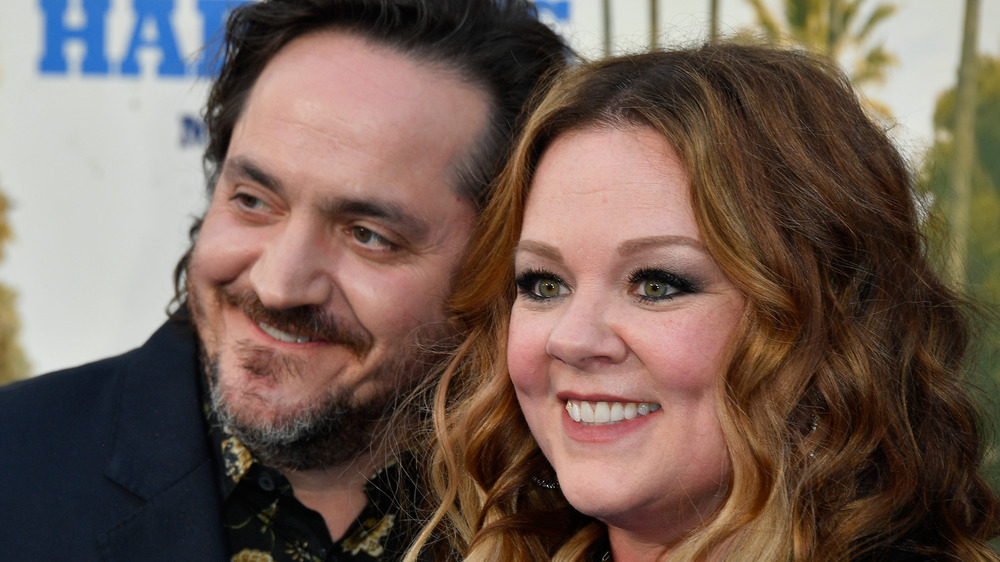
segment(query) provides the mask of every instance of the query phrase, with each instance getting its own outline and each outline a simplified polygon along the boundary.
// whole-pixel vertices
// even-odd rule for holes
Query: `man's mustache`
[[[220,298],[224,303],[242,310],[254,321],[294,335],[346,347],[360,358],[365,357],[373,346],[372,336],[363,329],[349,326],[336,316],[320,307],[312,305],[295,307],[287,309],[273,309],[262,304],[257,295],[251,292],[237,294],[224,288],[220,292]]]

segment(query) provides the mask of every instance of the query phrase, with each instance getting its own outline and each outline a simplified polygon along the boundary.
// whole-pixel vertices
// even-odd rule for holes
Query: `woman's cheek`
[[[533,319],[529,316],[519,312],[515,307],[511,319],[508,337],[507,354],[508,368],[513,385],[519,394],[532,394],[543,390],[547,387],[546,366],[547,361],[545,332],[539,319]]]

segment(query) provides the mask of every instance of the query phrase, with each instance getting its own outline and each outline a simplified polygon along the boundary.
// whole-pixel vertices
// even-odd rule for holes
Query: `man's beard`
[[[400,352],[377,365],[369,377],[382,383],[380,391],[361,402],[342,389],[331,389],[296,410],[283,413],[266,420],[240,413],[226,395],[241,392],[241,388],[223,388],[220,383],[220,350],[208,355],[202,343],[202,363],[209,380],[211,406],[218,419],[265,465],[281,470],[307,470],[327,468],[347,463],[369,452],[377,454],[394,444],[416,416],[397,407],[434,367],[430,349],[439,347],[446,333],[442,327],[429,325],[420,329],[399,346]],[[232,306],[242,309],[252,319],[298,335],[306,334],[310,337],[347,348],[359,358],[363,358],[373,346],[368,332],[346,328],[325,311],[316,307],[302,307],[286,310],[267,309],[254,294],[238,296],[223,290],[218,293],[218,307]],[[236,353],[239,367],[258,376],[284,380],[304,377],[309,365],[303,359],[245,342],[236,342]],[[196,320],[200,317],[206,325],[204,312],[193,291],[189,291],[189,301]]]
[[[389,431],[397,432],[413,417],[397,411],[398,400],[419,383],[419,378],[412,373],[415,369],[393,364],[380,366],[377,376],[400,382],[397,386],[388,388],[362,402],[356,401],[345,392],[336,390],[327,392],[300,409],[268,420],[246,419],[232,408],[219,384],[218,361],[217,357],[203,360],[210,379],[211,406],[218,419],[265,465],[281,470],[306,470],[327,468],[349,462],[368,452],[378,452],[395,440]],[[298,361],[264,350],[248,350],[241,354],[242,368],[248,368],[247,360],[261,365],[283,363],[284,376],[300,376],[292,366]],[[393,428],[386,424],[391,417]]]

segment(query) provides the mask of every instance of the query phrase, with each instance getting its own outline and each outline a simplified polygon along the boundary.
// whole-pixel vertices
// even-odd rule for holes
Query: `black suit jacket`
[[[193,328],[184,320],[170,319],[141,347],[118,357],[0,387],[0,559],[12,561],[99,561],[219,561],[227,558],[226,543],[221,521],[218,476],[207,440],[198,387],[198,352]]]

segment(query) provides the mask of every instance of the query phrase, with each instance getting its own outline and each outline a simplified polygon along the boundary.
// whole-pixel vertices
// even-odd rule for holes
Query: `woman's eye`
[[[630,278],[630,282],[633,286],[636,295],[644,301],[653,301],[668,300],[685,293],[698,292],[693,283],[665,271],[653,269],[647,269],[634,272]]]
[[[569,289],[563,281],[555,276],[548,274],[533,273],[529,272],[518,276],[516,282],[520,293],[526,296],[537,300],[550,299],[565,294],[569,293]]]
[[[544,298],[549,298],[557,296],[561,293],[561,284],[555,280],[549,279],[540,279],[535,283],[534,292],[537,295]]]
[[[641,295],[648,298],[658,299],[666,297],[678,291],[668,283],[663,281],[652,279],[640,281],[639,290]]]
[[[365,246],[393,249],[396,246],[390,240],[370,229],[359,226],[353,226],[350,231],[357,242]]]

